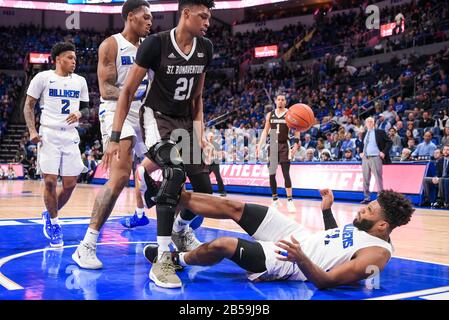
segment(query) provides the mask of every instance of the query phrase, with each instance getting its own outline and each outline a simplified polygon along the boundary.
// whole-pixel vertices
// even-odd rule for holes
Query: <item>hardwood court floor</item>
[[[424,209],[418,208],[408,225],[399,228],[392,233],[392,241],[395,248],[395,256],[438,263],[449,264],[449,211]],[[43,183],[39,181],[0,181],[0,219],[39,218],[44,208],[42,196],[43,192]],[[60,212],[60,217],[89,217],[96,195],[103,186],[79,184],[75,190],[69,202]],[[320,202],[316,199],[295,199],[297,213],[292,214],[286,211],[285,199],[281,199],[284,205],[279,209],[288,216],[314,231],[321,230],[323,226],[320,207]],[[350,203],[336,202],[333,207],[335,217],[339,225],[352,221],[360,205],[356,203]],[[114,209],[112,215],[121,216],[134,211],[135,204],[133,188],[126,188],[120,196]],[[234,231],[243,231],[233,221],[205,219],[204,225],[209,227]],[[271,199],[267,197],[239,194],[231,194],[227,197],[235,200],[266,205],[270,205]],[[153,208],[146,213],[151,217],[155,217],[155,212]]]

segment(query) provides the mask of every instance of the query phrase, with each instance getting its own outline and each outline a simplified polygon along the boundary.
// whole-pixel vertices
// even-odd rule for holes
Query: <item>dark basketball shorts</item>
[[[163,140],[171,140],[180,146],[180,150],[188,177],[202,173],[209,173],[209,167],[203,163],[201,148],[198,143],[198,139],[193,134],[193,120],[189,117],[173,117],[147,107],[143,107],[141,114],[141,122],[144,142],[147,147],[150,148],[157,143]]]
[[[278,143],[277,163],[288,163],[291,161],[290,156],[290,146],[289,142],[280,142],[282,143]],[[275,159],[270,158],[272,157],[271,152],[271,145],[268,149],[268,159],[269,163],[277,161],[275,157]]]

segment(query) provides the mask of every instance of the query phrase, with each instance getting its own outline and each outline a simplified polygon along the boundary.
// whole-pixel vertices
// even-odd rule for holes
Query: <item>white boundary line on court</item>
[[[69,245],[58,248],[45,248],[28,251],[17,254],[11,255],[0,259],[0,268],[5,264],[13,260],[24,256],[49,250],[50,251],[55,251],[68,248],[73,248],[79,245]],[[20,290],[24,289],[23,287],[8,278],[0,272],[0,284],[8,290]],[[115,242],[97,243],[97,245],[114,245],[127,244],[150,243],[154,243],[154,241],[138,241],[136,242]]]
[[[420,296],[428,295],[449,291],[449,286],[444,286],[446,287],[441,287],[430,289],[417,291],[409,292],[398,294],[383,296],[374,298],[364,299],[367,300],[396,300],[415,297]]]
[[[391,295],[366,299],[367,300],[393,300],[419,296],[442,292],[449,291],[449,286],[442,287],[424,290]],[[46,248],[29,251],[5,257],[0,260],[0,268],[9,261],[24,256],[48,250],[59,250],[63,248],[69,248],[76,247],[79,245],[72,245],[68,246],[64,246],[60,248]],[[9,290],[20,290],[24,289],[23,287],[6,277],[0,271],[0,285]],[[435,262],[423,260],[394,256],[393,257],[395,258],[432,264],[445,266],[449,266],[449,264]],[[139,241],[137,242],[120,242],[98,243],[96,245],[107,245],[126,244],[149,243],[153,243],[150,241]],[[243,234],[243,232],[216,227],[205,227],[207,228]],[[1,220],[22,220],[37,219],[35,218],[22,218],[18,219],[0,219]],[[90,217],[68,217],[66,218],[79,219],[84,219]],[[107,221],[119,218],[123,216],[116,216],[109,219]],[[156,220],[156,218],[148,217],[149,219]]]

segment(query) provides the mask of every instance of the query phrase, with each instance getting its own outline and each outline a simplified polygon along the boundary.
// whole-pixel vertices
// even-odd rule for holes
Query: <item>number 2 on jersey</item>
[[[62,114],[70,114],[70,110],[68,109],[70,105],[70,100],[64,100],[66,99],[62,100],[61,101],[63,105],[61,111]]]
[[[176,83],[177,87],[175,92],[174,99],[179,101],[188,100],[190,97],[193,86],[194,80],[193,76],[189,81],[187,78],[179,78]],[[187,90],[187,95],[186,93]]]

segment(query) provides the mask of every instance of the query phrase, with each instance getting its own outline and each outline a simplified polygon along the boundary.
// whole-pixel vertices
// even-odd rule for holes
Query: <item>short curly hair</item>
[[[215,1],[213,0],[179,0],[178,6],[178,10],[181,11],[187,6],[192,5],[203,5],[207,7],[209,9],[213,8],[215,5]]]
[[[52,59],[54,62],[56,61],[56,57],[63,53],[67,51],[75,51],[75,46],[73,43],[69,42],[61,42],[54,44],[51,50],[51,55]]]
[[[142,6],[146,6],[146,7],[150,8],[150,4],[145,0],[127,0],[122,7],[122,13],[121,13],[123,20],[125,20],[126,22],[129,13],[134,11],[138,9]]]
[[[390,225],[391,229],[407,224],[410,220],[412,215],[415,210],[412,205],[411,201],[401,194],[392,190],[384,190],[379,192],[377,200],[381,208],[386,220]]]

